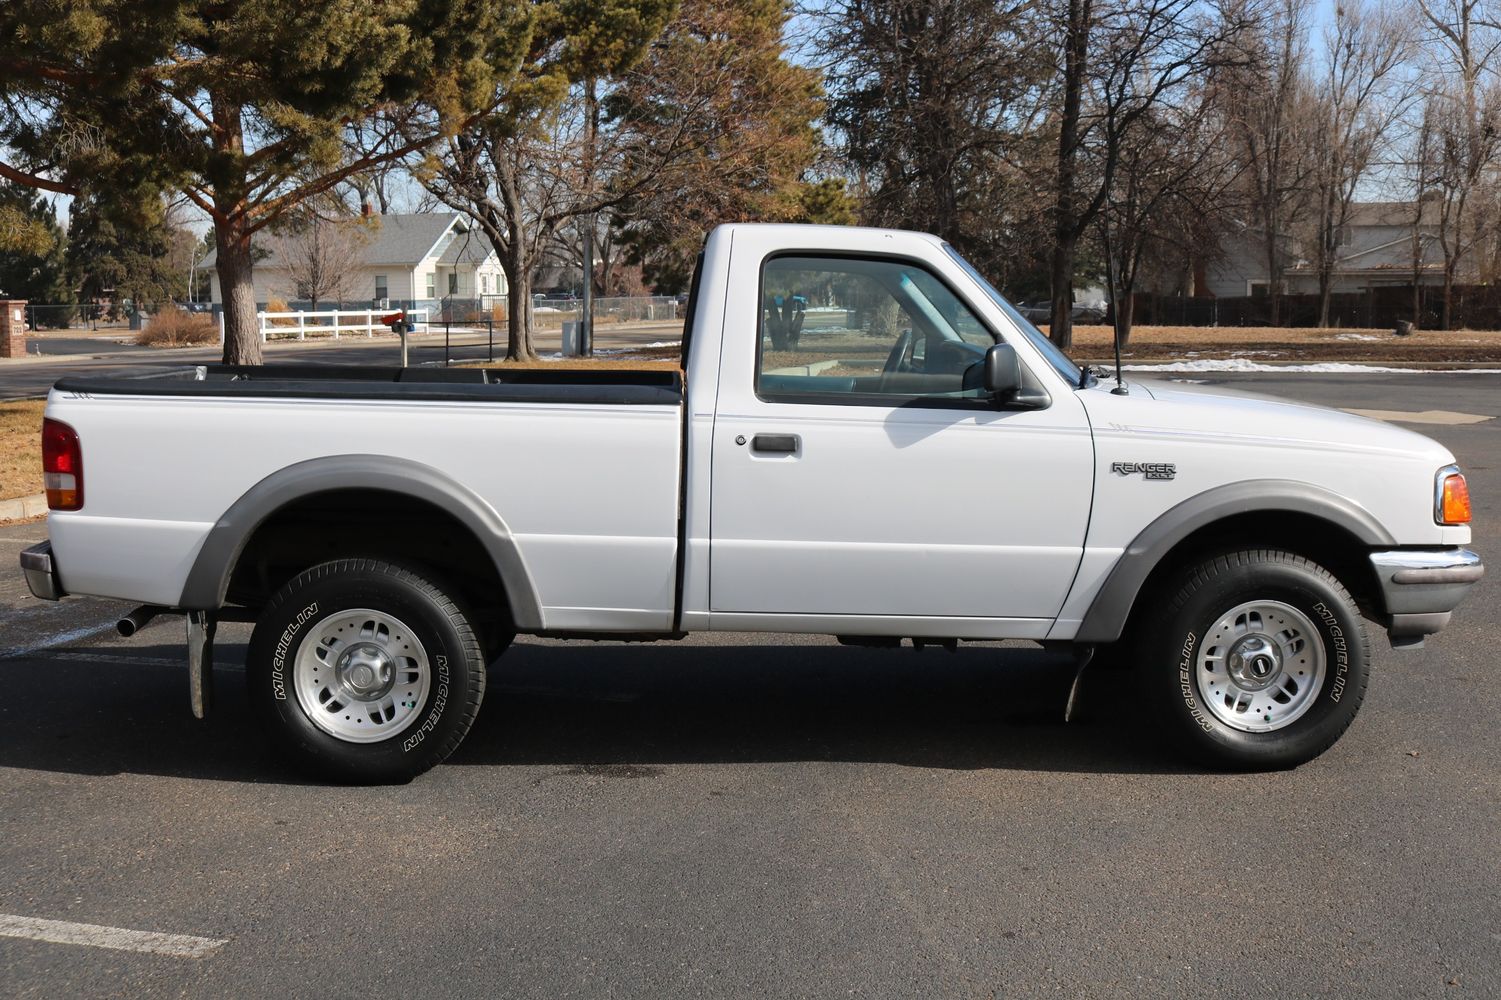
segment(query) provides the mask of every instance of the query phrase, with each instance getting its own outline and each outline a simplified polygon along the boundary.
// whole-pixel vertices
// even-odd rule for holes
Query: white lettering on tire
[[[282,701],[287,700],[284,670],[286,655],[302,626],[318,612],[319,604],[313,602],[297,614],[295,619],[284,631],[279,638],[273,653],[271,677],[274,699]]]
[[[435,654],[434,659],[437,675],[437,682],[432,709],[422,726],[403,742],[403,751],[407,752],[419,745],[436,725],[440,718],[446,703],[449,675],[447,657]]]
[[[1204,732],[1213,732],[1213,725],[1199,706],[1192,677],[1192,667],[1194,652],[1198,639],[1196,633],[1190,632],[1185,637],[1180,653],[1179,675],[1180,685],[1180,692],[1190,715]]]
[[[1349,655],[1347,638],[1333,611],[1322,602],[1317,602],[1312,609],[1322,618],[1329,632],[1330,644],[1334,652],[1336,668],[1329,698],[1336,703],[1340,701],[1345,686],[1349,663]]]

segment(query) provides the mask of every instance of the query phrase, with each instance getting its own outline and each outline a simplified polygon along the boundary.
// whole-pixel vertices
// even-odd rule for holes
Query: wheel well
[[[1381,593],[1378,579],[1368,557],[1371,547],[1339,523],[1309,514],[1287,511],[1253,511],[1224,518],[1195,530],[1175,544],[1154,567],[1137,594],[1126,626],[1129,630],[1152,597],[1163,593],[1182,570],[1215,554],[1228,551],[1263,548],[1278,549],[1306,557],[1331,572],[1349,590],[1362,614],[1375,619],[1381,612]]]
[[[337,557],[369,556],[427,570],[447,587],[472,620],[488,647],[492,637],[512,629],[513,616],[504,583],[485,546],[470,528],[439,506],[401,493],[371,489],[347,489],[312,494],[281,507],[256,528],[239,555],[230,578],[227,600],[259,609],[284,584],[305,569]]]

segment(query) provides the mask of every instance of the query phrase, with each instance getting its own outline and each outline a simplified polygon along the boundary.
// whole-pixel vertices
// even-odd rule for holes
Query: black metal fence
[[[1272,326],[1271,300],[1265,296],[1201,298],[1139,294],[1134,298],[1133,325],[1174,326]],[[1333,327],[1391,329],[1400,321],[1414,321],[1413,288],[1392,285],[1353,293],[1336,293],[1331,297],[1329,323]],[[1457,286],[1452,290],[1450,328],[1501,330],[1501,290],[1491,285]],[[1316,327],[1319,319],[1320,298],[1316,293],[1281,296],[1277,327]],[[1420,286],[1417,327],[1436,330],[1442,326],[1442,287]]]

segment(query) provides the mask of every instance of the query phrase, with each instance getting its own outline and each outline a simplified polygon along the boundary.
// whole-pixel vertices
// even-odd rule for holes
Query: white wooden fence
[[[319,311],[257,312],[260,339],[266,342],[269,334],[288,335],[295,334],[297,340],[305,340],[309,333],[319,337],[330,335],[337,340],[341,334],[364,333],[370,337],[376,332],[390,332],[390,327],[382,318],[399,310],[388,309],[382,310],[368,309],[364,310],[337,310]],[[406,321],[415,324],[421,332],[428,332],[428,309],[423,309],[406,310]]]

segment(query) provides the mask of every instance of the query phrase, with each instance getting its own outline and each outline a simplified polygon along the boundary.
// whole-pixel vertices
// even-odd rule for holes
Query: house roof
[[[376,223],[371,225],[371,238],[362,255],[365,265],[384,264],[414,266],[427,257],[451,228],[462,227],[461,215],[455,211],[424,213],[396,214],[375,216]],[[281,267],[278,240],[258,237],[253,242],[258,266]],[[200,268],[215,267],[216,253],[212,250],[200,264]],[[485,259],[483,254],[476,258],[465,257],[464,263],[473,263]],[[465,244],[465,234],[460,234],[453,244]],[[472,239],[468,243],[488,247],[482,240]],[[451,246],[455,254],[460,252]]]
[[[456,231],[453,237],[441,254],[438,260],[439,264],[448,265],[459,263],[478,265],[486,261],[493,253],[490,243],[475,227],[465,231]]]
[[[1348,225],[1355,226],[1410,227],[1413,223],[1415,205],[1410,201],[1379,201],[1375,202],[1359,202],[1351,204]],[[1437,205],[1430,199],[1423,206],[1421,224],[1432,225],[1437,221]]]

